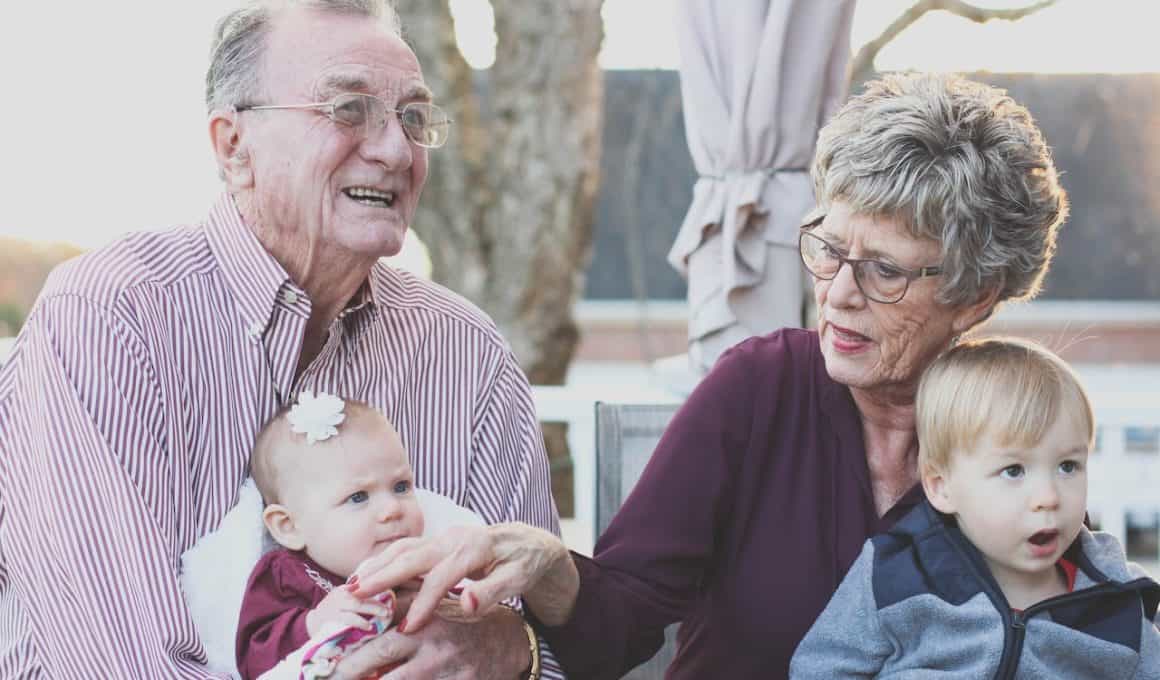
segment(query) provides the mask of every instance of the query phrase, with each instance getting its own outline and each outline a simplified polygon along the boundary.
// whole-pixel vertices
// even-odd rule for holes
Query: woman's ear
[[[220,174],[229,189],[241,189],[253,187],[253,174],[248,155],[243,147],[237,112],[220,110],[215,110],[210,114],[209,127],[211,143]]]
[[[290,550],[302,550],[306,545],[297,528],[292,515],[286,507],[278,504],[270,504],[263,510],[263,521],[268,530],[277,543]]]
[[[977,300],[964,306],[959,309],[952,321],[952,328],[956,337],[965,333],[983,321],[990,317],[997,302],[1002,286],[994,285],[981,292]]]
[[[941,513],[950,515],[955,513],[954,503],[949,492],[947,481],[946,472],[942,470],[927,469],[922,471],[921,478],[923,489],[926,497],[933,507]]]

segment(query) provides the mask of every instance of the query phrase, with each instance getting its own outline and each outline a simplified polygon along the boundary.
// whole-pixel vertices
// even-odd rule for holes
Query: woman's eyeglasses
[[[803,264],[810,274],[821,280],[834,280],[843,264],[849,264],[853,270],[855,282],[862,294],[869,299],[884,304],[894,304],[903,299],[912,280],[923,277],[940,275],[943,270],[941,266],[929,266],[914,270],[906,269],[877,259],[859,259],[846,257],[838,248],[811,231],[824,219],[819,218],[801,227],[799,238],[799,251]]]

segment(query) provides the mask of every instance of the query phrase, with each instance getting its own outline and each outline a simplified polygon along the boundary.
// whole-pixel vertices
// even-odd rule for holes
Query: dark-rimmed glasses
[[[310,109],[321,111],[336,123],[356,129],[365,137],[386,126],[390,112],[396,114],[408,139],[419,146],[427,148],[439,148],[447,141],[452,121],[440,107],[427,102],[410,102],[398,109],[390,108],[382,98],[360,93],[341,93],[329,102],[323,102],[287,105],[243,105],[235,107],[237,112],[268,110]]]
[[[799,236],[799,251],[803,264],[809,273],[819,279],[828,281],[835,279],[843,264],[849,264],[853,270],[855,282],[862,294],[868,299],[885,304],[896,304],[905,296],[910,282],[917,278],[940,275],[943,271],[942,266],[928,266],[913,271],[881,260],[871,259],[859,259],[846,257],[839,249],[811,231],[822,222],[824,215],[802,226]]]

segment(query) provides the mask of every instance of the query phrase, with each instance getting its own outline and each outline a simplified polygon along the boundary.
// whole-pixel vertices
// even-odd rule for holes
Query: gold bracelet
[[[524,680],[540,680],[541,670],[541,664],[539,642],[536,632],[526,620],[522,620],[523,625],[527,634],[529,643],[529,649],[531,657],[531,664],[528,673],[524,676]]]

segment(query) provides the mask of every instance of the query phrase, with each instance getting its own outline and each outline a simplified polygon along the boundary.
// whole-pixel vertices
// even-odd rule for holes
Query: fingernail
[[[478,610],[478,601],[476,596],[472,593],[468,593],[467,596],[469,603],[470,607],[470,611],[473,613]]]
[[[398,624],[397,628],[398,632],[402,633],[406,633],[407,619],[405,618]]]
[[[357,585],[359,580],[357,573],[353,574],[348,578],[346,583],[349,585]]]

